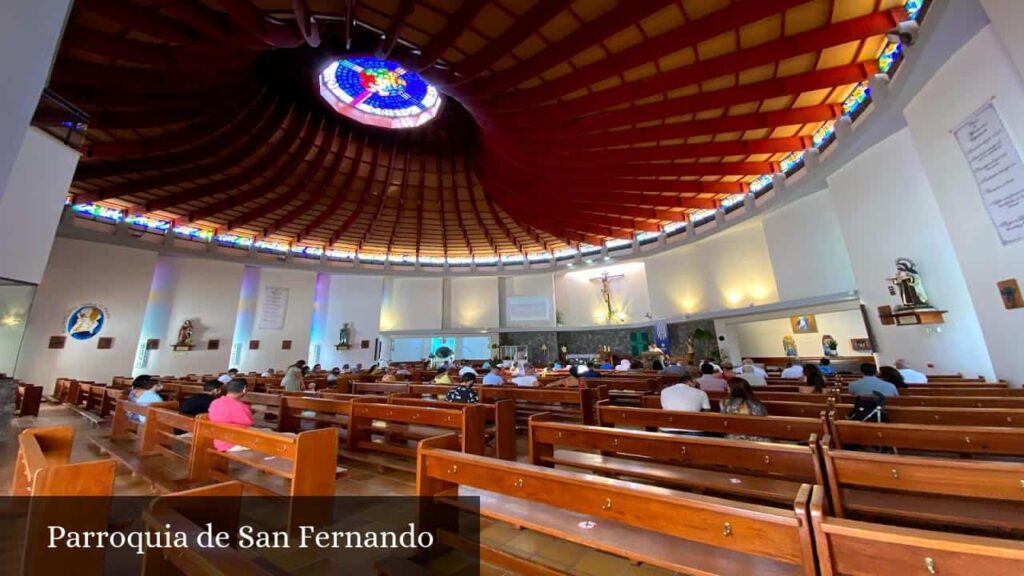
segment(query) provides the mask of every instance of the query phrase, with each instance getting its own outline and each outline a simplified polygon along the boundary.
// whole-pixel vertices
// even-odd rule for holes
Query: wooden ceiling
[[[75,197],[221,231],[339,249],[427,256],[457,256],[547,252],[652,231],[746,191],[756,177],[777,172],[785,155],[809,148],[813,132],[842,113],[841,102],[873,73],[888,30],[905,18],[898,0],[81,0],[75,5],[51,79],[51,88],[91,115],[87,146],[72,188]],[[441,116],[419,129],[395,131],[361,126],[332,112],[317,96],[315,76],[324,63],[349,53],[385,56],[419,72],[446,96]]]

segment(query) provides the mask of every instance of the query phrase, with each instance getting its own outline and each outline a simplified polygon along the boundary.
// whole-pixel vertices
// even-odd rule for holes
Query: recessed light
[[[612,257],[606,256],[602,259],[605,261],[610,261]]]
[[[588,264],[592,264],[593,262],[593,260],[591,259],[587,259],[584,261]]]

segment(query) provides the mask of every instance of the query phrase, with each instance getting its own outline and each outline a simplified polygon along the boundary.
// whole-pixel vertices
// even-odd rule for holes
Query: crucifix
[[[601,282],[601,295],[607,309],[607,320],[610,324],[614,319],[614,312],[612,302],[611,288],[610,283],[614,280],[623,278],[624,274],[611,275],[606,271],[599,276],[589,280],[592,282]]]

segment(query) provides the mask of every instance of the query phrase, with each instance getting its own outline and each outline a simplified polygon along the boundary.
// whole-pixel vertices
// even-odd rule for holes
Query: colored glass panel
[[[355,57],[334,61],[321,71],[319,79],[321,97],[339,113],[361,123],[386,128],[410,128],[420,126],[432,120],[440,110],[441,100],[439,92],[415,72],[407,70],[396,62],[369,57]]]

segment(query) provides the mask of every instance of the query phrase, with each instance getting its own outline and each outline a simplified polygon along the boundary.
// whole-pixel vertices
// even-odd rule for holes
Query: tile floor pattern
[[[633,565],[628,560],[531,531],[518,529],[508,524],[481,519],[481,540],[485,543],[546,566],[585,576],[671,576],[671,572],[643,565]],[[9,489],[17,447],[16,437],[18,430],[34,426],[70,425],[75,427],[76,435],[72,461],[83,461],[100,457],[88,440],[92,435],[109,433],[106,427],[95,428],[82,418],[69,410],[51,405],[44,405],[38,418],[16,418],[11,421],[12,430],[0,438],[0,488],[5,494]],[[349,475],[337,481],[336,495],[401,496],[415,494],[415,476],[401,471],[382,471],[362,463],[345,461],[341,464],[349,469]],[[301,576],[317,576],[333,573],[330,558],[309,558],[297,552],[288,552],[269,557],[274,563]],[[115,495],[142,496],[151,494],[149,483],[120,469],[115,482]],[[429,566],[435,573],[456,576],[476,573],[475,568],[459,555],[453,554],[437,560]],[[497,567],[484,564],[480,570],[480,576],[501,576],[509,573]]]

